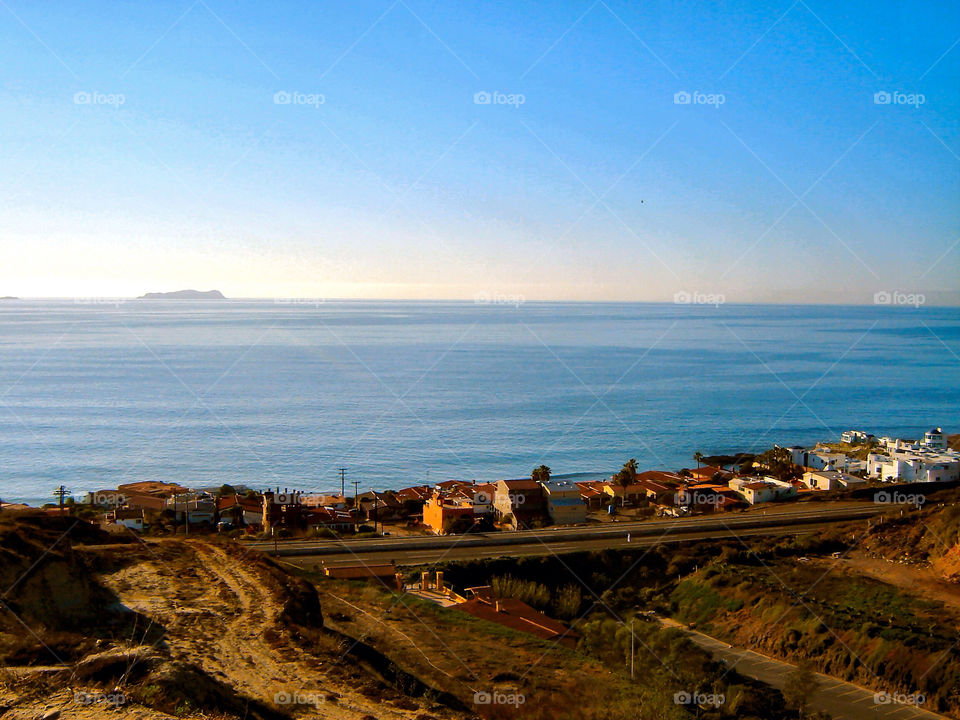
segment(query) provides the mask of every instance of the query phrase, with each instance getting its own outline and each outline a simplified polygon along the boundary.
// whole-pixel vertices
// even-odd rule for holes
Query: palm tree
[[[625,488],[634,483],[636,480],[638,466],[636,460],[632,458],[626,462],[621,470],[616,474],[616,480],[618,484]]]
[[[693,456],[695,460],[697,462],[697,466],[698,470],[700,468],[700,464],[704,457],[702,453],[700,451],[696,451]]]
[[[623,501],[626,499],[626,489],[636,481],[637,469],[637,461],[632,458],[625,463],[623,467],[614,477],[615,482],[622,487],[624,491]]]
[[[531,477],[534,481],[542,483],[549,482],[551,474],[551,469],[545,465],[541,465],[532,471]]]

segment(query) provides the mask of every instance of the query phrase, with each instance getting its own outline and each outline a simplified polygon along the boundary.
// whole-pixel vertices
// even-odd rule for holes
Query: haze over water
[[[634,456],[642,469],[693,466],[693,452],[761,451],[773,445],[833,440],[849,427],[911,438],[934,424],[960,432],[960,308],[631,304],[480,304],[460,302],[130,302],[115,304],[76,304],[71,301],[11,301],[0,305],[0,496],[4,501],[49,502],[53,488],[62,483],[75,493],[141,480],[162,480],[194,485],[229,483],[321,490],[339,489],[338,467],[363,488],[394,488],[455,478],[483,480],[522,476],[543,462],[557,473],[610,474]]]

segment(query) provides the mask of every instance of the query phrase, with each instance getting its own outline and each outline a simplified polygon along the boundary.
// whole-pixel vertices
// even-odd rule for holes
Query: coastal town
[[[915,440],[880,437],[858,430],[844,431],[836,442],[824,442],[811,447],[777,445],[764,453],[705,457],[697,451],[695,468],[640,470],[632,459],[606,479],[576,481],[552,476],[550,468],[540,465],[527,478],[482,482],[455,479],[392,490],[323,494],[280,487],[260,491],[240,485],[195,488],[167,481],[142,481],[94,491],[75,499],[62,487],[55,492],[60,501],[43,507],[51,514],[71,513],[109,528],[154,534],[226,533],[235,538],[268,539],[438,535],[523,530],[731,512],[766,503],[788,502],[822,493],[853,492],[886,484],[950,483],[960,481],[960,451],[939,426]],[[0,502],[0,512],[28,509],[26,505]]]

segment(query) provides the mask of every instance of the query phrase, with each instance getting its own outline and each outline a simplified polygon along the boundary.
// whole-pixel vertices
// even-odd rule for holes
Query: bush
[[[550,604],[551,598],[549,589],[545,586],[535,582],[522,580],[509,575],[503,577],[498,576],[491,579],[491,586],[495,595],[504,598],[514,598],[522,601],[538,609],[546,609]]]

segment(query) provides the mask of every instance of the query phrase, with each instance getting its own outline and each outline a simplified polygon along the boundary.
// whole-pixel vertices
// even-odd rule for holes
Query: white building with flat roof
[[[805,472],[802,477],[802,483],[812,490],[827,491],[840,490],[863,485],[867,482],[862,478],[857,477],[841,471],[833,470],[817,470]]]
[[[898,447],[890,447],[885,454],[872,452],[867,459],[867,471],[870,476],[886,481],[917,482],[940,482],[960,480],[960,453],[952,450],[938,451],[926,448],[917,449]]]
[[[871,434],[858,430],[849,430],[842,433],[840,437],[841,442],[849,444],[862,444],[868,442],[875,437]]]

